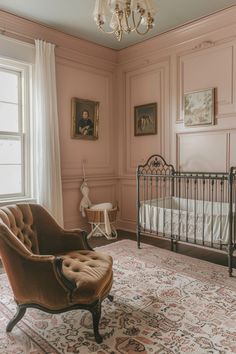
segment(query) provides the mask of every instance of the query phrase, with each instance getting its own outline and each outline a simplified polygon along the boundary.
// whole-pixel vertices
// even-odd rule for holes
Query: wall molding
[[[69,59],[88,65],[101,68],[102,67],[107,70],[113,71],[115,69],[117,62],[117,55],[116,51],[79,38],[65,33],[47,26],[12,14],[4,11],[0,10],[0,29],[3,34],[32,44],[36,38],[43,39],[56,45],[56,56]],[[96,57],[93,56],[96,52]]]
[[[199,50],[206,49],[212,47],[216,45],[216,42],[209,40],[205,40],[201,42],[193,47],[194,50]]]
[[[233,41],[229,42],[227,41],[218,43],[217,45],[215,41],[214,44],[200,50],[194,51],[190,48],[189,50],[182,52],[177,53],[176,59],[177,85],[177,113],[176,122],[183,122],[184,89],[185,73],[185,63],[189,62],[197,58],[213,54],[222,51],[228,51],[231,61],[230,70],[229,94],[229,98],[225,100],[219,100],[217,101],[219,109],[216,113],[216,118],[218,119],[230,117],[236,113],[236,96],[235,87],[234,83],[236,79],[236,73],[235,69],[236,65],[235,55],[234,54],[236,47],[236,40]],[[190,91],[190,92],[200,88],[195,87]],[[214,87],[217,85],[209,85],[209,87]]]
[[[125,231],[135,233],[136,231],[136,227],[137,229],[136,223],[133,221],[125,221],[118,219],[117,224],[117,229],[120,230],[118,229]]]
[[[160,55],[160,52],[169,50],[170,51],[176,50],[179,46],[190,45],[198,40],[199,42],[208,41],[209,33],[223,30],[228,26],[228,32],[232,33],[236,28],[235,20],[236,14],[236,5],[232,5],[228,9],[222,10],[181,26],[152,38],[144,42],[131,47],[126,48],[118,52],[118,63],[122,65],[129,62],[132,62],[132,58],[139,58],[136,60],[143,60],[147,57]],[[229,32],[229,27],[233,28]],[[205,32],[207,27],[207,33]]]
[[[72,140],[71,135],[69,137],[64,134],[62,140],[62,147],[63,145],[63,141],[70,142],[70,150],[72,146],[79,151],[80,160],[74,159],[65,161],[63,151],[61,155],[62,159],[62,176],[71,175],[77,175],[82,174],[82,160],[85,160],[85,166],[87,174],[96,174],[99,170],[102,175],[107,174],[114,174],[115,170],[113,159],[114,147],[113,149],[114,136],[113,125],[114,119],[110,119],[113,115],[114,109],[112,104],[113,100],[114,74],[107,72],[102,69],[101,70],[85,66],[77,63],[71,62],[66,59],[58,59],[58,69],[66,74],[66,70],[71,67],[76,70],[80,70],[83,74],[88,73],[88,78],[92,74],[92,79],[101,80],[101,84],[104,88],[101,97],[98,96],[102,93],[99,91],[95,97],[91,92],[89,97],[87,94],[79,95],[79,98],[92,100],[100,102],[99,115],[99,120],[98,124],[100,129],[99,133],[100,139],[93,142],[76,139]],[[97,148],[103,153],[97,158],[91,158],[91,149],[90,147],[92,143],[96,154]],[[71,101],[66,113],[68,116],[68,122],[71,130]],[[65,119],[64,113],[60,112],[59,116],[63,115],[64,118],[60,118],[61,124]],[[101,144],[101,135],[104,134],[104,138]],[[86,149],[90,150],[89,154],[86,153]]]
[[[209,136],[220,135],[225,136],[225,148],[224,146],[225,152],[225,169],[220,172],[224,172],[230,170],[231,148],[231,140],[232,142],[231,135],[236,135],[236,128],[230,128],[226,129],[220,129],[212,131],[212,130],[191,131],[181,132],[176,133],[176,169],[179,170],[180,166],[180,141],[181,137],[188,136]]]
[[[132,158],[132,146],[133,132],[133,104],[131,101],[132,91],[132,81],[136,79],[140,79],[149,75],[158,75],[158,82],[160,95],[159,100],[157,98],[153,101],[158,101],[158,141],[160,146],[159,153],[163,154],[166,149],[164,138],[169,127],[169,120],[164,119],[169,116],[169,60],[163,61],[165,62],[159,61],[146,67],[123,72],[122,74],[124,78],[123,85],[125,112],[125,116],[123,128],[123,134],[125,143],[124,145],[122,161],[122,170],[121,174],[132,175],[135,171],[137,164],[142,163],[142,160],[134,161]],[[142,139],[142,137],[137,137],[134,139]],[[146,102],[140,102],[140,104],[144,103]]]

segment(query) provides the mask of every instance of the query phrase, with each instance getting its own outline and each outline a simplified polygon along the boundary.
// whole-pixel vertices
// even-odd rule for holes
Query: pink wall
[[[116,201],[116,175],[114,155],[115,153],[115,142],[113,98],[114,77],[111,71],[106,71],[102,69],[88,66],[80,63],[58,58],[57,63],[58,108],[59,108],[61,155],[65,225],[69,227],[81,226],[82,221],[79,215],[78,207],[80,199],[79,187],[81,183],[82,169],[82,161],[84,161],[91,191],[91,198],[92,202]],[[88,99],[100,102],[99,109],[99,139],[95,141],[88,141],[75,139],[71,139],[71,97],[78,97],[84,99]]]
[[[236,163],[236,39],[236,6],[219,13],[118,52],[90,43],[9,14],[0,11],[1,25],[7,30],[6,34],[32,43],[32,38],[41,38],[57,44],[56,53],[61,150],[65,226],[70,227],[82,226],[84,222],[79,215],[78,208],[80,198],[79,187],[81,183],[82,172],[81,167],[84,159],[91,192],[91,198],[94,202],[113,201],[118,200],[120,207],[119,227],[128,230],[135,230],[135,208],[136,200],[135,171],[137,164],[145,161],[150,154],[159,153],[181,169],[227,170],[229,166]],[[183,124],[183,93],[215,86],[217,93],[216,126],[196,128],[185,128]],[[100,101],[99,141],[83,141],[71,139],[71,97],[77,97]],[[134,137],[134,129],[133,114],[134,106],[157,101],[158,107],[158,132],[156,136]]]
[[[82,180],[82,160],[85,161],[86,172],[91,190],[91,200],[96,203],[110,201],[116,202],[117,196],[117,165],[114,157],[116,153],[116,142],[115,125],[116,127],[114,98],[115,86],[115,73],[117,58],[117,52],[68,35],[63,33],[13,15],[0,11],[0,26],[4,28],[7,35],[33,44],[33,38],[41,38],[56,44],[56,59],[58,104],[60,137],[64,214],[65,227],[80,227],[84,225],[84,221],[81,217],[78,209],[81,196],[79,190]],[[99,126],[99,139],[95,141],[88,141],[71,139],[71,97],[100,101]]]
[[[136,198],[135,167],[153,153],[161,154],[178,168],[186,170],[224,171],[228,170],[230,165],[236,164],[236,92],[235,88],[236,80],[236,5],[234,7],[142,43],[118,52],[119,73],[118,77],[119,87],[119,122],[120,142],[119,157],[119,199],[121,210],[119,226],[127,230],[135,230],[135,204]],[[216,88],[216,124],[212,126],[196,128],[185,128],[183,122],[183,93],[212,87]],[[135,105],[150,103],[154,101],[158,102],[158,134],[154,136],[140,137],[134,137],[133,126],[133,109]]]

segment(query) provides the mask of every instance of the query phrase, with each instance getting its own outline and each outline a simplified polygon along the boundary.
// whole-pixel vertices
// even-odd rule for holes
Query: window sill
[[[37,203],[36,199],[24,197],[20,197],[22,198],[2,199],[0,199],[0,207],[3,206],[10,205],[18,203]]]

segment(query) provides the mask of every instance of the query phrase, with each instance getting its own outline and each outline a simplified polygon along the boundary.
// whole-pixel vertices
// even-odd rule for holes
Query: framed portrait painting
[[[157,134],[157,103],[151,103],[149,104],[142,105],[136,106],[134,108],[134,135],[137,136],[153,135]]]
[[[98,130],[99,108],[99,102],[87,100],[76,98],[72,98],[72,138],[90,140],[94,140],[98,139]]]
[[[214,88],[210,88],[205,90],[190,92],[184,94],[184,125],[187,127],[202,126],[209,125],[213,125],[214,123],[215,114],[214,110],[215,102],[214,103],[215,90]]]

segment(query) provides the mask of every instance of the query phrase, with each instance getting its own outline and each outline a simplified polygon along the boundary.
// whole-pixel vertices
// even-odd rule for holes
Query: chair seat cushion
[[[91,303],[99,299],[105,298],[108,294],[112,285],[113,276],[112,269],[112,260],[111,256],[97,252],[83,250],[85,251],[75,251],[67,253],[61,256],[63,260],[62,266],[62,270],[65,277],[76,285],[76,287],[73,292],[72,298],[72,302],[81,303]]]

